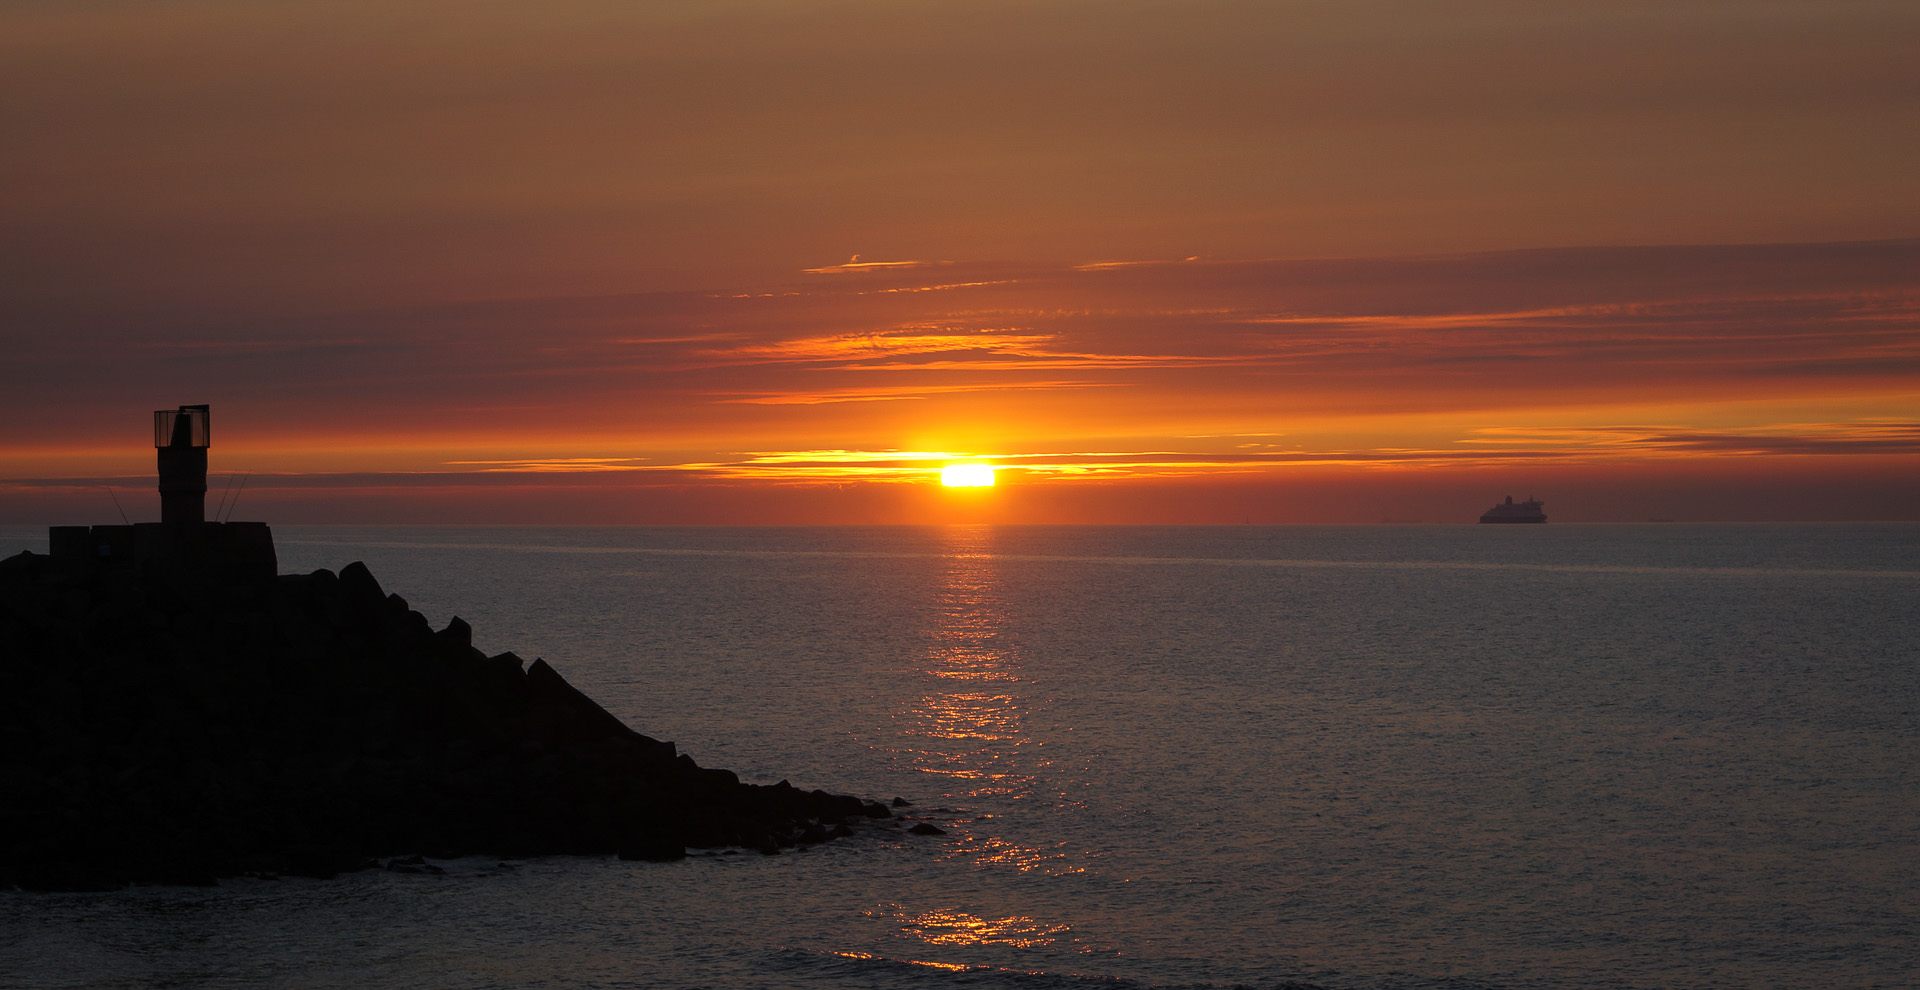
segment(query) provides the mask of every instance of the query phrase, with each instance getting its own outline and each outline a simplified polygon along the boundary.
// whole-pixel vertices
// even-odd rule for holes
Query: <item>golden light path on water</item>
[[[970,858],[980,869],[1009,869],[1055,876],[1082,871],[1068,864],[1065,851],[1023,845],[997,833],[994,817],[979,806],[1064,799],[1064,795],[1044,793],[1035,773],[1052,766],[1027,728],[1035,685],[1026,675],[1018,652],[1001,639],[1010,603],[1001,584],[991,527],[954,527],[948,531],[943,557],[946,573],[934,596],[923,667],[924,691],[901,716],[903,743],[916,769],[938,782],[930,789],[971,815],[950,823],[952,856]],[[878,910],[892,916],[902,936],[933,946],[997,945],[1031,949],[1073,940],[1070,925],[968,905],[953,904],[915,910],[885,904]]]

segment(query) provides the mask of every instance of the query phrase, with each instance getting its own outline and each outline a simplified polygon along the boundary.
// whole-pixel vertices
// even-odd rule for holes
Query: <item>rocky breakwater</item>
[[[361,565],[232,584],[152,565],[116,570],[25,553],[0,561],[0,884],[40,889],[106,889],[128,883],[205,883],[246,872],[327,875],[372,865],[376,857],[582,854],[665,860],[695,848],[741,847],[769,852],[849,834],[855,820],[891,817],[883,804],[788,785],[744,785],[728,770],[703,768],[673,746],[630,730],[539,659],[529,665],[510,652],[488,657],[472,645],[470,627],[458,618],[438,631]]]

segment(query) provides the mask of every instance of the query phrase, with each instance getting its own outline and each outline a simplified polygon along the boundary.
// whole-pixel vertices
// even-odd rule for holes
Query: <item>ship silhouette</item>
[[[1547,517],[1543,511],[1544,504],[1530,496],[1527,501],[1516,504],[1509,494],[1503,504],[1495,505],[1480,516],[1479,522],[1484,524],[1503,523],[1546,523]]]

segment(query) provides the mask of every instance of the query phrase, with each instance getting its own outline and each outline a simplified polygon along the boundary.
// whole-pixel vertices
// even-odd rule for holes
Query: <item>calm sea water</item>
[[[629,724],[744,778],[906,800],[945,837],[862,837],[783,856],[721,855],[665,865],[577,859],[451,861],[442,877],[378,873],[81,895],[0,894],[0,984],[15,987],[1218,987],[1304,980],[1332,988],[1913,987],[1920,979],[1920,525],[1545,527],[586,529],[276,528],[284,572],[363,561],[436,623],[466,617],[481,648],[543,657]],[[0,552],[45,543],[38,531],[0,531]]]

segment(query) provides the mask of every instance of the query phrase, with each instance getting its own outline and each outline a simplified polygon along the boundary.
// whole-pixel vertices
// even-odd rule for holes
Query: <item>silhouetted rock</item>
[[[455,652],[471,648],[471,626],[458,616],[453,616],[446,628],[435,635],[444,650]]]
[[[439,875],[444,874],[444,870],[437,866],[427,863],[424,856],[417,855],[407,857],[395,858],[385,864],[384,869],[389,872],[394,872],[416,874],[430,874]]]
[[[570,684],[547,662],[476,650],[469,625],[457,617],[438,633],[398,595],[388,594],[364,565],[227,584],[170,570],[158,562],[108,567],[26,553],[0,561],[0,886],[71,890],[109,889],[130,882],[197,884],[244,873],[325,876],[386,863],[395,872],[432,872],[418,856],[614,854],[628,860],[680,859],[688,848],[736,846],[771,853],[850,834],[846,819],[892,817],[881,803],[780,784],[748,786],[727,770],[701,767],[669,743],[634,732]]]
[[[342,591],[358,604],[370,604],[388,597],[369,569],[363,562],[355,561],[342,569],[339,574]]]
[[[928,823],[921,822],[914,825],[907,830],[914,835],[925,835],[929,836],[946,834],[944,830]]]

